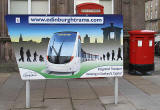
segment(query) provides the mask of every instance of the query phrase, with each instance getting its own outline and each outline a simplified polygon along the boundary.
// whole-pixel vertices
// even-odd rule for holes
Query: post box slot
[[[143,37],[135,37],[138,38],[145,38]]]

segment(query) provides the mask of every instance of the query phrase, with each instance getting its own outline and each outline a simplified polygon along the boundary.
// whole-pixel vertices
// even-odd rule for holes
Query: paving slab
[[[31,108],[43,108],[43,102],[41,101],[32,99],[31,102]],[[16,101],[16,102],[14,106],[14,107],[11,108],[17,109],[21,109],[26,107],[26,104],[25,99],[22,101]]]
[[[160,86],[155,84],[149,80],[142,78],[144,77],[138,76],[131,76],[129,77],[125,77],[125,79],[126,79],[133,84],[138,88],[145,92],[146,93],[150,95],[159,94],[160,94],[159,90],[160,92]]]
[[[95,99],[96,100],[73,100],[73,105],[75,109],[76,110],[105,110],[105,107],[101,104],[99,100]]]
[[[14,107],[12,107],[16,109],[25,108],[26,104],[26,101],[25,92],[22,93],[24,94],[23,97],[20,93],[20,95],[16,101],[15,100]],[[43,106],[43,100],[41,99],[42,100],[38,99],[34,99],[32,96],[30,102],[31,102],[31,106],[32,108],[35,107],[37,108],[38,106],[39,108]]]
[[[72,99],[97,99],[98,98],[88,83],[88,81],[84,79],[77,79],[73,80],[68,80],[68,81],[70,92]]]
[[[136,89],[135,85],[134,87],[133,84],[129,83],[126,79],[125,81],[123,77],[121,78],[119,78],[119,87],[121,87],[123,89]]]
[[[45,94],[45,98],[68,98],[69,96],[69,92],[67,82],[67,80],[63,79],[57,79],[53,80],[47,80]]]
[[[44,110],[44,107],[39,108],[37,107],[33,108],[29,108],[31,109],[23,108],[15,108],[9,110]]]
[[[111,85],[110,82],[109,78],[105,78],[101,79],[87,79],[88,82],[93,86],[101,87],[106,86],[110,86]]]
[[[155,56],[154,59],[155,67],[155,71],[160,71],[160,67],[159,69],[160,65],[160,56]]]
[[[131,85],[130,89],[127,89],[126,87],[126,89],[120,86],[118,87],[121,89],[119,89],[123,96],[127,97],[127,98],[132,104],[136,106],[136,108],[142,110],[140,109],[150,110],[154,110],[154,109],[156,110],[158,107],[160,110],[160,106],[159,102],[155,101],[154,98],[153,98],[148,94],[141,90],[142,89],[136,88],[136,87],[135,85]],[[130,83],[124,79],[121,79],[120,82],[120,84],[122,80],[124,84],[126,83]]]
[[[13,108],[14,102],[12,101],[6,101],[0,100],[0,110],[11,110],[9,109]]]
[[[151,96],[155,101],[160,103],[160,95],[153,95]]]
[[[32,81],[30,82],[31,86],[30,95],[31,93],[31,107],[40,107],[44,104],[42,104],[44,97],[45,82],[47,81],[44,80],[34,80],[36,81]],[[14,107],[15,108],[24,108],[25,106],[26,96],[26,92],[25,88],[26,90],[25,86],[24,86],[21,91],[15,102]]]
[[[4,78],[0,77],[0,87],[3,85],[8,78],[6,77]]]
[[[143,76],[143,78],[150,81],[155,84],[160,86],[160,75],[154,75],[152,76]],[[159,73],[160,73],[160,72],[159,71]]]
[[[2,86],[9,77],[11,74],[7,73],[0,73],[0,88]]]
[[[3,110],[12,108],[11,106],[13,106],[15,102],[15,101],[24,85],[24,81],[22,81],[19,74],[12,74],[5,83],[1,86],[0,91],[0,103],[1,101],[0,106],[3,107],[1,106],[6,107],[1,110]],[[8,106],[9,104],[10,106]]]
[[[141,95],[139,96],[146,94],[138,88],[137,87],[126,80],[122,78],[119,78],[119,90],[121,93],[122,94],[126,94],[123,96],[127,95],[125,96],[132,95]]]
[[[114,96],[102,96],[104,97],[99,97],[100,100],[102,104],[106,105],[110,104],[114,104]],[[119,96],[118,99],[118,103],[120,104],[124,104],[129,102],[128,99],[123,96]]]
[[[72,105],[70,99],[46,99],[44,102],[44,110],[73,110],[72,107]]]
[[[31,83],[31,98],[35,100],[40,100],[41,102],[44,98],[45,87],[46,81],[46,80],[34,80],[36,81],[31,81],[30,85]]]
[[[0,73],[0,77],[2,78],[3,77],[8,77],[12,75],[10,74],[20,74],[18,73]]]
[[[104,106],[106,107],[106,110],[137,110],[133,105],[126,103],[122,104],[116,104],[118,105],[112,104]]]
[[[89,83],[93,89],[99,97],[104,96],[113,96],[114,94],[114,86],[111,85],[110,82],[105,79],[101,79],[97,80],[99,79],[93,79],[95,80],[91,79],[87,81],[89,82]]]

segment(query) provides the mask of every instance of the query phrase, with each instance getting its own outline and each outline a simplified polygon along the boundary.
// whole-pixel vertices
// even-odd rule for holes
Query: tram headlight
[[[74,57],[75,56],[71,56],[70,61],[72,61]]]

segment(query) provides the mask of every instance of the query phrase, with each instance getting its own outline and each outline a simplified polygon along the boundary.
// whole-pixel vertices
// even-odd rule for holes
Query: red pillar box
[[[143,75],[151,75],[154,70],[154,34],[156,34],[156,32],[148,30],[135,30],[133,31],[129,31],[130,37],[130,49],[129,58],[130,56],[129,72],[130,74]]]
[[[104,7],[102,5],[94,3],[83,3],[76,6],[76,13],[79,14],[104,14]]]

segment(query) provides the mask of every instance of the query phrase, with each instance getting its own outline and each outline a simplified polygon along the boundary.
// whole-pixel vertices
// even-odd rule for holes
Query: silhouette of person
[[[37,62],[37,58],[36,58],[38,55],[36,51],[34,53],[34,57],[33,62]]]
[[[30,60],[31,54],[29,48],[26,52],[27,60],[27,62],[31,62],[31,58]]]
[[[119,57],[122,61],[121,52],[121,48],[118,48],[118,51],[117,60],[119,60]]]
[[[107,52],[107,59],[108,61],[110,57],[110,53],[108,52]]]
[[[19,61],[25,62],[24,61],[24,54],[23,47],[21,47],[20,50],[20,57]]]
[[[39,56],[39,61],[42,62],[44,61],[44,59],[42,55]]]
[[[100,60],[102,60],[102,57],[100,57]]]
[[[103,54],[103,60],[105,60],[105,54]]]
[[[112,50],[112,61],[116,59],[114,57],[115,55],[114,50]]]

